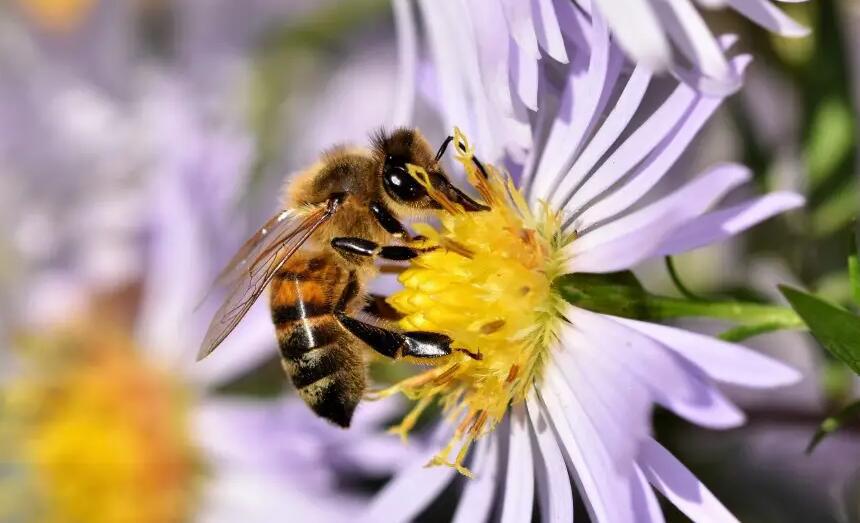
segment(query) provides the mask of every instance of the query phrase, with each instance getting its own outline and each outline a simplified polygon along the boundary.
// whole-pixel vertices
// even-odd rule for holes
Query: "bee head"
[[[468,211],[486,210],[487,208],[475,201],[452,184],[441,167],[428,142],[416,129],[400,128],[391,133],[379,132],[374,138],[374,148],[381,165],[381,182],[384,193],[398,205],[417,210],[426,209],[442,209],[441,205],[428,195],[427,190],[408,173],[407,163],[422,167],[429,175],[431,185],[450,200],[460,204]]]

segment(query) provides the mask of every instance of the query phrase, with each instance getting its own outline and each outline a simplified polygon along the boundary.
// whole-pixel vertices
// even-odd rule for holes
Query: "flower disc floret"
[[[562,235],[559,217],[544,206],[536,217],[510,179],[504,177],[492,166],[477,162],[466,140],[458,130],[455,140],[458,161],[465,167],[470,182],[481,194],[490,210],[479,212],[466,212],[432,191],[425,172],[414,166],[410,171],[447,210],[438,228],[420,223],[414,228],[424,238],[419,246],[426,249],[399,278],[404,288],[389,298],[389,303],[404,316],[400,321],[402,329],[438,332],[451,336],[455,350],[451,356],[421,363],[431,363],[435,368],[403,381],[384,391],[383,395],[399,392],[418,401],[413,410],[395,430],[405,437],[423,410],[435,400],[440,402],[448,417],[456,426],[451,442],[433,459],[432,464],[448,464],[469,475],[462,464],[472,441],[489,432],[502,420],[510,405],[523,400],[527,389],[537,379],[560,322],[561,298],[553,291],[552,282],[562,271],[561,247],[570,239]],[[458,443],[460,448],[452,462],[447,457]]]

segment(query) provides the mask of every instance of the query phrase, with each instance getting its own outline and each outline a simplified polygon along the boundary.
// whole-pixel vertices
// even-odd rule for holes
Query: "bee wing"
[[[209,355],[234,329],[262,293],[277,271],[311,236],[316,230],[333,216],[340,204],[340,198],[334,198],[309,213],[302,213],[292,210],[285,210],[273,217],[245,243],[216,279],[215,286],[227,288],[228,296],[211,321],[198,353],[198,361]]]

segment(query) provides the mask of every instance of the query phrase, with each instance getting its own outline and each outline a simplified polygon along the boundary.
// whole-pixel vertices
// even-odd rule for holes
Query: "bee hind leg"
[[[375,294],[371,294],[366,305],[362,311],[387,322],[393,322],[402,319],[404,315],[399,312],[387,302],[386,296]]]
[[[483,355],[464,349],[451,347],[453,340],[445,334],[427,331],[415,331],[397,332],[364,322],[350,317],[342,312],[336,312],[336,316],[340,323],[349,331],[364,342],[371,348],[384,356],[394,359],[405,357],[422,358],[431,359],[450,355],[454,352],[461,352],[473,359],[480,360]]]
[[[421,358],[435,358],[449,355],[454,351],[451,347],[452,339],[444,334],[422,331],[396,332],[352,318],[342,312],[337,312],[336,316],[339,322],[349,331],[377,352],[389,358],[397,359],[406,356]]]

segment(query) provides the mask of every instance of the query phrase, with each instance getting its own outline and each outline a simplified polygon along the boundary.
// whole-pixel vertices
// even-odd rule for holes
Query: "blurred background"
[[[281,370],[266,308],[256,308],[217,353],[200,364],[193,361],[212,309],[195,309],[218,270],[247,235],[276,210],[284,176],[312,162],[320,150],[339,142],[365,143],[370,131],[390,121],[399,78],[396,32],[389,0],[10,0],[0,6],[0,254],[0,522],[89,522],[272,521],[287,513],[296,521],[348,520],[394,471],[420,451],[384,431],[406,406],[395,401],[362,405],[351,431],[341,431],[314,417],[294,395]],[[786,40],[755,29],[744,18],[710,11],[712,27],[741,34],[741,43],[755,55],[743,89],[722,107],[677,169],[692,174],[715,161],[737,160],[753,168],[757,190],[792,189],[808,196],[805,210],[772,220],[735,241],[677,258],[677,268],[687,285],[704,294],[778,302],[777,283],[791,283],[851,308],[846,262],[859,205],[858,108],[860,101],[860,2],[818,0],[782,6],[791,16],[814,30],[808,38]],[[661,412],[656,414],[656,434],[744,521],[860,521],[860,426],[848,427],[825,440],[810,456],[803,451],[821,420],[860,393],[859,380],[803,333],[777,333],[756,337],[747,344],[794,364],[807,376],[800,385],[767,395],[734,396],[749,414],[746,427],[726,432],[705,432]],[[430,105],[419,98],[414,120],[431,139],[446,134]],[[642,279],[653,293],[675,294],[663,265],[642,268]],[[400,370],[388,365],[372,369],[382,383]],[[718,332],[721,325],[698,323],[695,328]],[[666,505],[669,519],[683,520]]]

